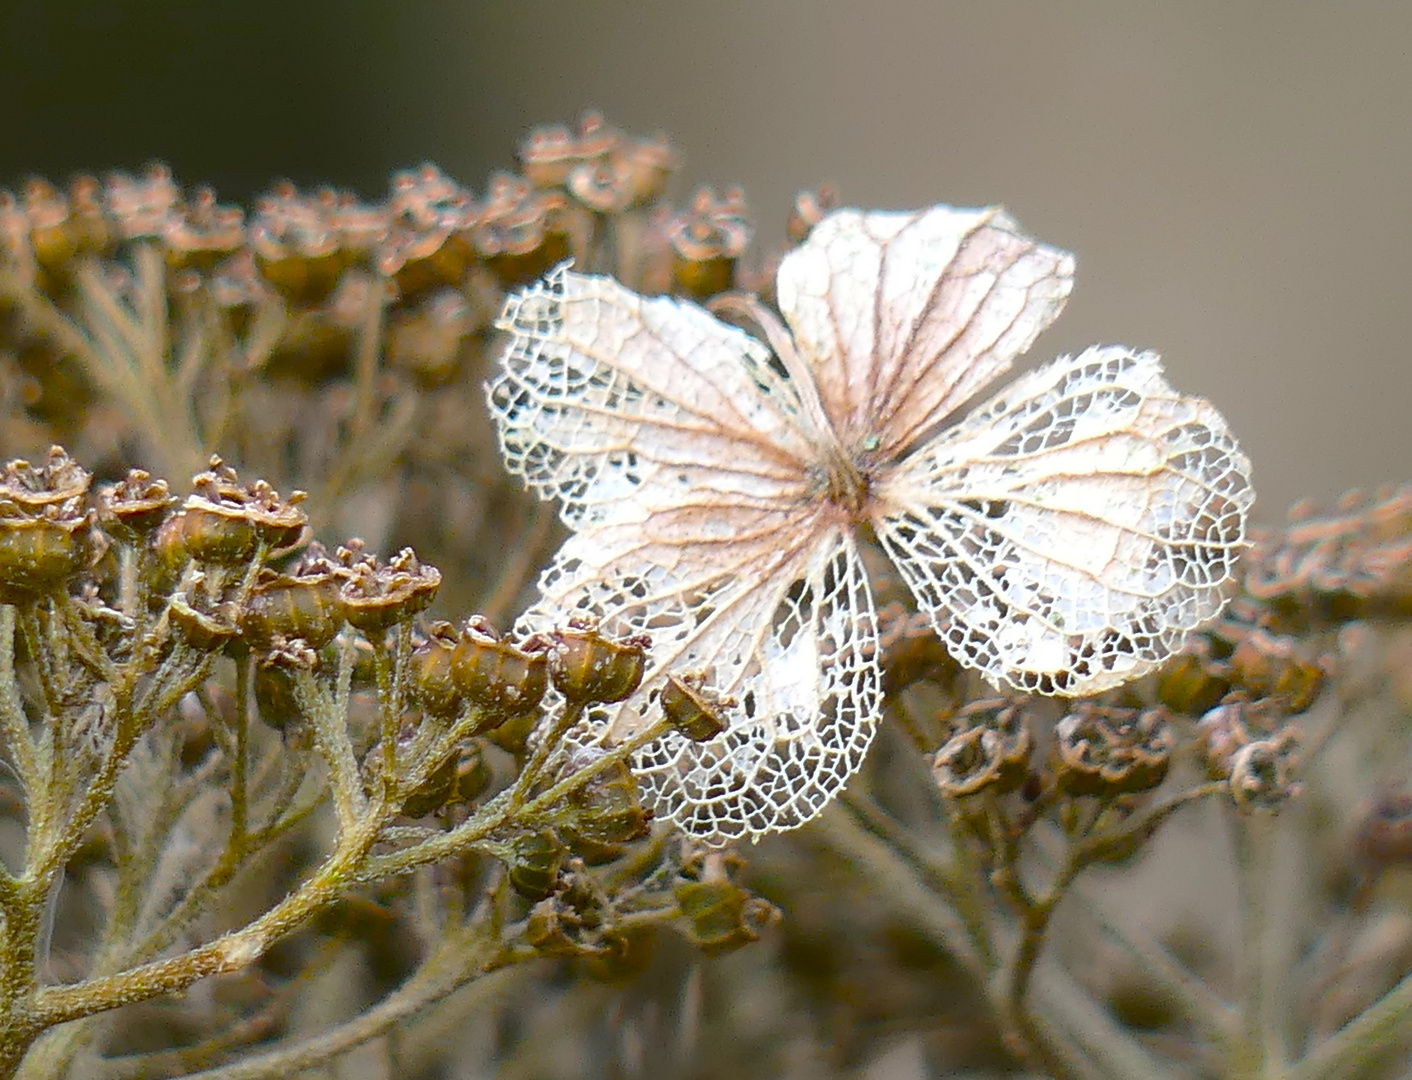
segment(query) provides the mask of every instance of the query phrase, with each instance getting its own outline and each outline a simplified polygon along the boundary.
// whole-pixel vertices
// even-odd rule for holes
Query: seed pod
[[[190,604],[185,593],[179,592],[172,595],[169,608],[169,620],[182,638],[191,648],[204,652],[215,652],[234,642],[239,637],[240,631],[228,610],[206,612],[198,610]]]
[[[302,722],[304,718],[294,687],[294,676],[285,666],[262,664],[256,667],[254,679],[255,700],[261,719],[273,729],[282,732]]]
[[[689,673],[682,676],[669,674],[661,691],[659,701],[665,715],[676,731],[693,742],[707,742],[726,731],[729,725],[724,712],[733,702],[703,688],[704,674]]]
[[[435,811],[445,805],[451,797],[458,778],[457,773],[458,759],[454,756],[449,756],[435,769],[424,783],[407,797],[403,805],[403,812],[412,817],[422,817]]]
[[[566,125],[539,125],[532,129],[519,146],[517,154],[523,176],[536,187],[545,188],[562,186],[574,166],[579,163],[578,140]]]
[[[555,631],[549,635],[550,644],[547,655],[550,676],[555,686],[572,705],[622,702],[636,691],[643,677],[650,640],[641,635],[618,640],[605,639],[591,623],[580,623],[562,631]]]
[[[626,763],[620,762],[613,767],[598,773],[566,800],[565,811],[566,820],[561,827],[566,842],[577,851],[576,840],[591,850],[586,855],[597,855],[599,847],[627,843],[646,836],[650,830],[651,812],[641,805],[637,783]],[[571,753],[563,774],[568,775],[585,767],[605,753],[600,748],[584,747]]]
[[[418,644],[412,654],[410,665],[414,690],[419,703],[428,714],[442,720],[451,720],[461,711],[463,699],[452,673],[454,652],[458,638],[451,623],[440,621],[432,625],[426,639]]]
[[[1028,776],[1032,742],[1021,705],[1004,697],[973,702],[957,714],[955,732],[937,752],[932,763],[933,776],[942,793],[954,798],[962,798],[988,789],[1002,795],[1018,789]]]
[[[1147,791],[1159,785],[1166,776],[1177,741],[1161,708],[1143,711],[1081,703],[1057,723],[1054,770],[1060,789],[1072,796],[1113,797]]]
[[[697,299],[705,299],[730,289],[733,284],[736,264],[749,242],[751,231],[744,219],[744,198],[738,190],[729,190],[719,201],[711,188],[703,187],[695,195],[690,209],[672,221],[668,228],[668,241],[674,253],[672,277],[675,287],[680,291]]]
[[[1313,705],[1324,685],[1326,674],[1323,665],[1292,638],[1274,636],[1259,629],[1251,629],[1237,645],[1228,662],[1235,681],[1255,699],[1278,697],[1284,702],[1286,712],[1292,715],[1303,712]]]
[[[513,717],[529,714],[536,710],[548,686],[547,640],[531,638],[522,649],[502,640],[486,620],[474,615],[467,623],[454,650],[452,662],[452,678],[466,700],[483,709],[486,723],[472,734],[480,734]]]
[[[536,903],[531,910],[526,923],[525,941],[542,954],[550,956],[575,956],[583,951],[582,945],[571,936],[572,919],[557,896],[548,896]]]
[[[1177,714],[1199,716],[1215,706],[1230,690],[1229,666],[1212,658],[1209,638],[1195,635],[1184,651],[1163,666],[1158,679],[1157,700]]]
[[[361,548],[350,545],[338,549],[337,556],[343,566],[340,599],[344,619],[370,637],[383,634],[393,625],[409,620],[430,605],[440,587],[441,574],[435,567],[420,564],[411,548],[405,548],[385,564],[362,554]]]
[[[45,508],[80,500],[88,492],[92,476],[74,461],[61,446],[55,445],[49,449],[44,464],[37,467],[22,459],[11,460],[5,466],[0,479],[0,500],[7,500],[25,512],[38,516]]]
[[[674,894],[681,910],[688,923],[687,937],[708,956],[718,956],[735,950],[759,939],[760,931],[779,919],[779,912],[771,904],[727,880],[684,881],[675,887]]]
[[[331,573],[304,573],[296,569],[296,573],[288,576],[264,569],[239,617],[240,627],[254,648],[267,648],[276,637],[303,639],[311,649],[321,649],[332,641],[342,625],[339,582]]]
[[[161,525],[172,507],[178,500],[170,491],[166,481],[152,478],[150,474],[140,469],[132,469],[121,482],[103,487],[98,494],[98,514],[100,522],[107,533],[122,542],[135,545],[145,542]],[[181,562],[186,562],[184,553]]]
[[[551,831],[539,833],[523,834],[508,842],[505,860],[511,885],[521,896],[533,901],[542,900],[552,892],[557,884],[565,850]]]
[[[247,561],[261,541],[272,551],[278,551],[299,543],[307,525],[307,518],[297,504],[305,498],[304,492],[295,491],[286,501],[268,484],[261,480],[242,485],[235,471],[213,454],[209,470],[193,477],[194,493],[185,501],[180,518],[187,553],[197,561],[220,565],[237,565]]]
[[[1292,731],[1287,730],[1278,737],[1253,741],[1240,749],[1232,759],[1229,789],[1238,809],[1247,812],[1274,812],[1285,802],[1299,793],[1300,788],[1293,778],[1297,765],[1298,738]]]

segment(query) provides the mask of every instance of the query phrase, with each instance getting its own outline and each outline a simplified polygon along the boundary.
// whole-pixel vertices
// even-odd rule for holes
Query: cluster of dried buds
[[[1257,537],[1253,550],[1246,557],[1245,587],[1250,596],[1269,605],[1291,629],[1372,616],[1406,616],[1412,613],[1412,485],[1379,489],[1371,494],[1355,490],[1343,496],[1331,510],[1321,514],[1312,503],[1302,502],[1291,509],[1286,529]]]

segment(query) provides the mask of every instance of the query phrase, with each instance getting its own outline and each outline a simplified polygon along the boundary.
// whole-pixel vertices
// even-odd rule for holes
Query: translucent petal
[[[955,657],[990,679],[1022,690],[1080,695],[1116,686],[1156,666],[1178,648],[1185,634],[1219,613],[1234,562],[1243,549],[1246,516],[1253,500],[1248,463],[1218,412],[1207,401],[1179,395],[1164,381],[1156,355],[1102,346],[1031,372],[877,478],[872,514],[877,535]]]
[[[776,282],[780,308],[793,333],[796,347],[816,375],[820,396],[846,451],[869,450],[881,462],[894,457],[1004,372],[1060,312],[1072,288],[1073,257],[1023,235],[1014,220],[997,208],[970,210],[939,206],[913,213],[840,211],[827,216],[781,264]]]
[[[607,278],[578,275],[561,265],[541,282],[509,298],[496,325],[512,334],[499,374],[486,391],[507,468],[543,497],[560,499],[562,520],[575,530],[637,518],[654,509],[717,496],[758,506],[802,499],[814,445],[794,388],[769,365],[770,351],[748,335],[724,324],[695,305],[668,298],[642,298]]]
[[[667,672],[707,671],[712,687],[735,698],[726,733],[705,744],[672,733],[646,746],[637,757],[634,771],[657,814],[711,844],[797,827],[817,814],[861,765],[881,710],[876,618],[866,575],[850,532],[816,508],[739,515],[739,529],[730,541],[705,536],[700,516],[672,510],[642,527],[614,526],[571,537],[541,579],[542,598],[520,620],[521,631],[548,629],[573,612],[597,616],[608,633],[649,633],[653,645],[642,691],[625,705],[599,710],[574,736],[575,742],[616,742],[655,719],[655,700]]]

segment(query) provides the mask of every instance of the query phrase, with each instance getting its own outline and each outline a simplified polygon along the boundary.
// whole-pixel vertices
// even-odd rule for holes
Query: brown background
[[[524,128],[595,106],[632,131],[669,131],[686,157],[681,191],[700,181],[744,184],[763,234],[772,241],[795,189],[831,180],[855,206],[1004,202],[1039,236],[1078,253],[1079,283],[1067,313],[1036,349],[1039,357],[1101,341],[1152,347],[1164,353],[1175,384],[1217,400],[1253,456],[1264,521],[1303,493],[1327,499],[1348,486],[1412,478],[1412,365],[1408,362],[1412,165],[1412,5],[1388,3],[871,2],[589,3],[148,3],[0,5],[0,183],[167,159],[185,183],[214,182],[224,197],[244,200],[279,176],[382,192],[388,170],[430,158],[476,189],[493,166],[506,166]]]

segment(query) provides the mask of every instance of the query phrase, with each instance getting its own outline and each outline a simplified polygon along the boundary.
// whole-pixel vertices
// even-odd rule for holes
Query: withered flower
[[[1292,638],[1273,635],[1259,629],[1253,629],[1241,639],[1228,661],[1234,681],[1254,699],[1279,698],[1288,714],[1297,714],[1305,711],[1313,705],[1325,683],[1328,663],[1320,661],[1311,647]]]
[[[234,642],[241,634],[230,605],[218,605],[214,608],[207,608],[201,603],[202,589],[195,588],[190,597],[184,592],[175,592],[170,599],[168,616],[173,627],[189,647],[201,652],[215,652]],[[190,601],[195,598],[199,607]],[[200,585],[199,579],[194,585]]]
[[[559,827],[569,845],[575,848],[585,840],[590,847],[624,844],[648,835],[652,814],[641,805],[637,783],[626,763],[620,763],[595,775],[566,800],[565,811],[566,819]],[[568,775],[583,768],[607,752],[598,747],[581,747],[571,753],[563,771]]]
[[[71,461],[61,447],[51,448],[45,465],[36,468],[19,458],[8,463],[0,480],[0,603],[22,603],[37,596],[65,590],[69,581],[87,564],[92,553],[91,538],[94,514],[84,506],[84,496],[90,480],[89,474]]]
[[[485,726],[474,733],[478,734],[510,718],[531,713],[537,708],[548,687],[548,641],[536,637],[518,647],[504,640],[482,616],[471,616],[462,632],[454,650],[452,661],[452,677],[464,698],[484,711]]]
[[[336,575],[318,559],[297,564],[285,575],[266,568],[261,569],[251,593],[238,615],[240,626],[251,645],[256,648],[268,648],[277,637],[303,639],[311,649],[320,649],[333,640],[342,625],[341,584]]]
[[[728,189],[719,200],[713,189],[704,186],[696,193],[688,210],[675,218],[668,227],[668,239],[674,253],[673,281],[680,290],[698,299],[703,299],[731,289],[737,261],[748,245],[752,232],[745,218],[744,195],[738,188]]]
[[[109,215],[115,220],[120,237],[128,240],[155,239],[165,236],[180,214],[180,191],[173,179],[170,169],[160,164],[151,164],[140,179],[121,172],[110,174],[104,185],[104,199]]]
[[[282,183],[257,203],[256,213],[249,230],[249,241],[260,275],[284,298],[294,304],[306,305],[317,304],[329,296],[351,260],[343,245],[338,223],[329,205],[323,200],[302,195],[292,184]],[[382,236],[386,236],[388,217],[384,210]]]
[[[70,458],[62,447],[55,445],[50,448],[43,465],[36,467],[22,459],[8,461],[0,478],[0,499],[6,499],[26,511],[34,511],[43,507],[82,498],[87,493],[92,479],[90,474]]]
[[[471,233],[471,241],[475,251],[503,286],[519,285],[531,280],[570,255],[570,243],[566,216],[567,202],[562,192],[535,189],[522,179],[508,174],[497,174],[491,181],[490,195],[479,219]]]
[[[1158,786],[1165,779],[1177,741],[1163,709],[1140,710],[1081,702],[1056,724],[1055,773],[1059,787],[1070,795],[1108,797],[1140,793]]]
[[[274,553],[300,542],[308,520],[297,504],[305,498],[304,492],[294,491],[286,501],[264,480],[242,485],[235,471],[214,454],[210,460],[210,469],[193,477],[194,493],[186,499],[180,512],[168,521],[168,526],[179,531],[180,545],[171,537],[173,548],[180,546],[191,559],[216,565],[234,565],[247,561],[262,540]]]
[[[214,191],[208,187],[197,188],[190,204],[168,219],[162,237],[167,249],[168,264],[175,269],[211,270],[218,262],[245,246],[244,212],[239,207],[219,204]]]
[[[733,699],[724,698],[704,686],[706,675],[702,673],[687,673],[680,675],[669,673],[660,692],[659,701],[665,715],[676,731],[694,742],[708,742],[727,730],[728,722],[724,710],[736,704]]]
[[[1281,804],[1299,794],[1300,788],[1293,778],[1298,764],[1298,740],[1294,732],[1286,730],[1273,738],[1253,741],[1236,752],[1232,759],[1229,786],[1232,797],[1238,808],[1248,812],[1277,810]]]
[[[766,900],[755,896],[729,880],[682,881],[673,891],[687,924],[687,937],[708,956],[718,956],[735,950],[759,939],[761,931],[780,919],[778,910]]]
[[[462,694],[453,677],[453,660],[458,636],[453,626],[444,620],[431,624],[426,638],[417,644],[412,654],[410,665],[414,690],[418,702],[428,714],[439,719],[448,720],[455,717],[462,708]]]
[[[609,704],[623,701],[636,691],[643,678],[650,640],[642,634],[616,640],[605,637],[599,631],[596,622],[588,620],[571,620],[569,628],[550,632],[547,656],[551,681],[571,704],[603,703]]]
[[[421,564],[411,548],[405,548],[386,563],[364,554],[361,543],[351,541],[336,551],[336,558],[340,564],[338,575],[342,581],[340,597],[344,617],[351,625],[369,635],[380,635],[395,624],[409,620],[432,603],[440,586],[441,574],[435,567]]]
[[[107,533],[120,541],[130,544],[142,544],[162,524],[171,508],[180,500],[172,494],[166,481],[154,478],[142,469],[130,469],[123,481],[102,487],[97,495],[99,521]]]
[[[1021,703],[1004,697],[972,702],[957,714],[954,733],[935,755],[932,766],[933,777],[943,794],[956,798],[963,798],[987,789],[1003,794],[1016,790],[1028,776],[1032,742]]]

